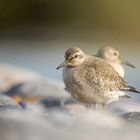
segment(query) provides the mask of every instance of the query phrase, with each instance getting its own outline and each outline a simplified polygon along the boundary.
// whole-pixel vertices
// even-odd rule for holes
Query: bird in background
[[[129,97],[126,92],[133,92],[140,93],[139,91],[138,91],[133,87],[128,84],[109,63],[103,59],[98,57],[92,56],[86,54],[79,48],[69,48],[65,53],[65,59],[57,68],[57,70],[61,68],[63,68],[62,75],[66,88],[73,97],[82,103],[86,105],[94,105],[98,104],[102,106],[103,108],[108,104],[115,101],[118,101],[120,96],[125,97]]]
[[[105,46],[107,47],[103,47],[100,49],[99,50],[96,55],[93,56],[99,57],[105,60],[110,64],[111,64],[114,69],[118,72],[121,77],[124,77],[125,73],[124,69],[122,65],[123,64],[124,64],[130,67],[135,68],[135,66],[129,62],[125,60],[122,59],[120,55],[120,53],[116,48],[109,46]]]

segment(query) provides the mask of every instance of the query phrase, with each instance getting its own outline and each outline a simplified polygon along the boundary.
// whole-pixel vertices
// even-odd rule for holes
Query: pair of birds
[[[68,91],[74,98],[78,100],[82,103],[88,106],[92,106],[93,105],[95,106],[99,104],[100,105],[104,107],[108,104],[115,101],[118,101],[120,96],[125,97],[131,97],[126,93],[129,92],[133,92],[140,93],[140,92],[136,90],[136,89],[128,84],[124,79],[124,71],[121,65],[119,64],[123,63],[128,65],[134,68],[134,66],[128,62],[126,61],[122,61],[120,57],[119,52],[115,48],[109,47],[104,47],[98,51],[97,55],[91,56],[86,54],[79,48],[70,48],[66,51],[65,55],[65,59],[63,63],[62,63],[56,68],[59,69],[63,67],[63,73],[62,71],[63,80]]]

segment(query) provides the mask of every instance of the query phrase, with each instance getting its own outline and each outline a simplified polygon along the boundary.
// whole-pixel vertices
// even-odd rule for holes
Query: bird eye
[[[75,55],[75,58],[79,57],[77,56],[79,55]]]
[[[118,53],[114,53],[115,57],[117,54]]]

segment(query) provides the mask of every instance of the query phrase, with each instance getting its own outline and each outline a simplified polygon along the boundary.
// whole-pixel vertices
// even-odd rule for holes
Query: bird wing
[[[88,61],[83,65],[85,65],[85,69],[81,68],[83,69],[81,73],[86,80],[86,85],[88,85],[94,89],[99,89],[105,91],[129,91],[130,89],[130,87],[126,81],[121,77],[119,75],[110,64],[109,64],[105,61],[101,59],[95,58],[97,59],[92,59],[91,62],[88,58]]]

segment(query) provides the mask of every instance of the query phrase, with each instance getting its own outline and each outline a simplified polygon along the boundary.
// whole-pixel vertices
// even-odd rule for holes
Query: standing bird
[[[140,93],[139,91],[129,85],[128,84],[112,67],[112,66],[102,59],[97,57],[87,55],[79,48],[70,48],[66,51],[65,56],[65,61],[56,68],[59,69],[63,67],[63,73],[62,71],[63,79],[63,80],[67,89],[73,97],[86,105],[92,105],[99,104],[103,106],[103,107],[108,104],[114,101],[118,101],[119,97],[121,96],[126,97],[128,96],[126,92],[126,91],[130,91],[138,93]]]
[[[124,69],[121,64],[125,64],[133,68],[135,68],[135,66],[128,62],[129,61],[123,60],[121,59],[119,51],[117,49],[110,46],[106,46],[108,47],[104,47],[99,50],[95,56],[98,57],[103,58],[105,60],[110,64],[111,64],[114,69],[118,72],[121,77],[124,77],[125,74]]]

